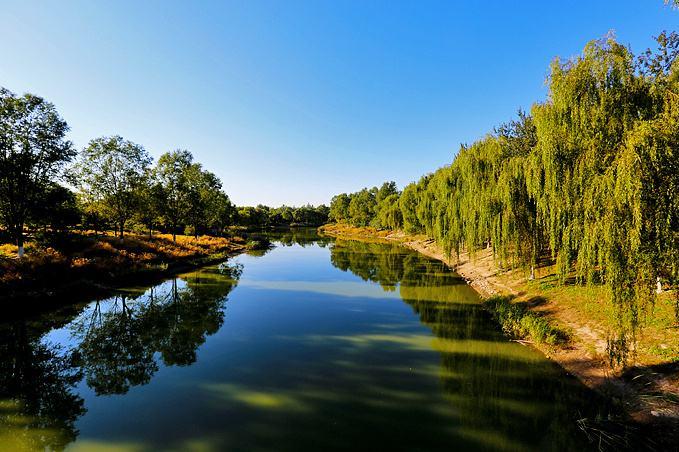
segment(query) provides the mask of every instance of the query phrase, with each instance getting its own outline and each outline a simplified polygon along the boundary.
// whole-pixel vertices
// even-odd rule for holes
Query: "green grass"
[[[568,341],[568,334],[552,325],[544,318],[530,311],[524,306],[520,304],[511,302],[512,297],[504,296],[496,296],[484,301],[484,305],[490,310],[505,332],[513,337],[524,339],[529,339],[537,343],[545,343],[550,345],[554,345]]]

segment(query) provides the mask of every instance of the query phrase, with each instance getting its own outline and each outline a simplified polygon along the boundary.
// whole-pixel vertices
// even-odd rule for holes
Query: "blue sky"
[[[0,14],[0,84],[17,93],[32,92],[53,102],[71,127],[70,137],[80,149],[93,137],[116,134],[143,145],[155,157],[173,148],[188,148],[199,162],[222,178],[225,190],[237,204],[293,205],[327,203],[333,194],[394,180],[401,186],[451,161],[460,144],[473,141],[546,95],[545,80],[552,58],[577,55],[588,41],[613,30],[620,41],[638,52],[652,45],[652,37],[664,29],[677,30],[679,14],[658,0],[545,2],[479,1],[282,1],[44,1],[1,1]]]

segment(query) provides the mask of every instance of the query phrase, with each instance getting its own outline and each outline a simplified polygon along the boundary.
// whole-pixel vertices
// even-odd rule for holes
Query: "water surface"
[[[395,245],[333,240],[310,233],[279,235],[273,251],[242,256],[173,278],[153,287],[132,287],[105,299],[69,307],[61,312],[0,324],[0,449],[92,451],[227,450],[570,450],[591,448],[576,425],[578,419],[597,415],[592,394],[535,351],[506,339],[481,307],[475,292],[442,264]]]

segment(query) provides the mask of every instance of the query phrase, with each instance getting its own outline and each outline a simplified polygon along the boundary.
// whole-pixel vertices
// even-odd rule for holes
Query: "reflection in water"
[[[148,384],[159,367],[154,353],[159,353],[164,364],[186,366],[196,361],[196,349],[212,334],[218,331],[223,322],[226,297],[237,283],[243,267],[222,264],[181,276],[182,288],[177,278],[152,288],[140,295],[119,294],[107,300],[93,302],[75,317],[62,318],[57,314],[51,318],[1,325],[0,331],[0,445],[2,450],[61,450],[78,436],[75,423],[86,411],[83,399],[73,390],[84,376],[86,383],[97,395],[126,393],[132,386]],[[45,342],[42,337],[55,324],[67,324],[72,334],[69,348]]]
[[[331,261],[337,268],[354,273],[363,279],[380,284],[386,290],[398,290],[400,295],[438,339],[429,344],[441,354],[440,380],[447,397],[463,415],[465,421],[459,432],[462,436],[481,441],[494,448],[520,449],[525,448],[565,450],[574,447],[582,435],[576,424],[577,420],[586,417],[603,417],[610,408],[573,378],[563,378],[561,369],[532,350],[507,341],[496,328],[492,328],[488,313],[483,310],[473,289],[441,262],[421,257],[396,245],[338,240],[332,248]]]
[[[81,306],[75,314],[56,314],[0,326],[0,449],[61,450],[127,449],[141,451],[168,450],[451,450],[567,450],[591,448],[577,430],[576,419],[598,415],[591,394],[534,351],[506,340],[479,305],[476,293],[443,265],[395,245],[318,238],[312,230],[298,230],[274,235],[279,245],[262,258],[249,255],[232,259],[231,264],[207,267],[147,289],[128,289],[110,298]]]
[[[87,383],[98,394],[125,394],[130,387],[148,383],[158,368],[154,353],[159,353],[165,366],[185,366],[196,362],[196,349],[205,342],[206,337],[218,331],[224,320],[225,297],[232,289],[243,268],[222,265],[184,276],[185,286],[179,290],[177,279],[150,290],[146,295],[130,300],[124,294],[108,300],[108,305],[102,309],[102,302],[96,301],[88,314],[80,316],[80,322],[73,322],[73,333],[80,343],[77,352]]]
[[[312,245],[324,248],[335,240],[328,236],[319,236],[316,230],[312,228],[292,228],[288,230],[267,233],[271,240],[275,240],[279,246],[291,246],[295,245],[303,247],[311,246]]]
[[[69,353],[62,354],[58,347],[40,343],[40,332],[24,321],[3,325],[0,329],[0,442],[3,450],[43,450],[47,448],[59,450],[77,437],[75,422],[85,411],[83,399],[74,392],[74,387],[81,378],[81,373]]]

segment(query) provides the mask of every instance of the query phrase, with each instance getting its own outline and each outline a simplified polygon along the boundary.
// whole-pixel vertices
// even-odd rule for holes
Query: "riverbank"
[[[548,323],[549,327],[566,335],[566,341],[538,341],[531,337],[523,337],[522,343],[529,344],[539,350],[589,387],[605,394],[623,405],[632,418],[643,424],[660,426],[663,434],[674,435],[669,444],[678,441],[679,423],[679,335],[675,321],[671,294],[663,293],[651,313],[646,313],[643,330],[639,336],[634,357],[627,368],[611,369],[606,355],[607,333],[611,328],[612,316],[606,307],[604,288],[557,284],[553,269],[549,265],[536,270],[536,278],[529,282],[527,273],[521,270],[503,271],[495,265],[491,250],[484,250],[471,257],[466,253],[451,258],[432,240],[424,236],[411,235],[398,231],[377,230],[373,228],[359,228],[341,224],[331,224],[319,228],[320,232],[334,237],[361,240],[381,240],[399,243],[432,258],[443,261],[458,273],[486,300],[492,300],[485,305],[497,316],[493,308],[499,306],[506,307],[506,303],[496,303],[501,296],[533,317]]]
[[[65,295],[92,296],[126,285],[164,276],[222,260],[257,246],[240,237],[226,238],[205,236],[195,237],[177,235],[175,242],[170,234],[157,234],[151,237],[144,235],[130,234],[125,236],[124,240],[108,235],[69,234],[50,241],[49,246],[42,246],[34,242],[28,242],[26,255],[22,259],[15,258],[16,248],[9,245],[0,246],[0,303],[20,299],[21,305],[33,308],[49,308]],[[11,310],[22,310],[20,306],[11,306]]]

